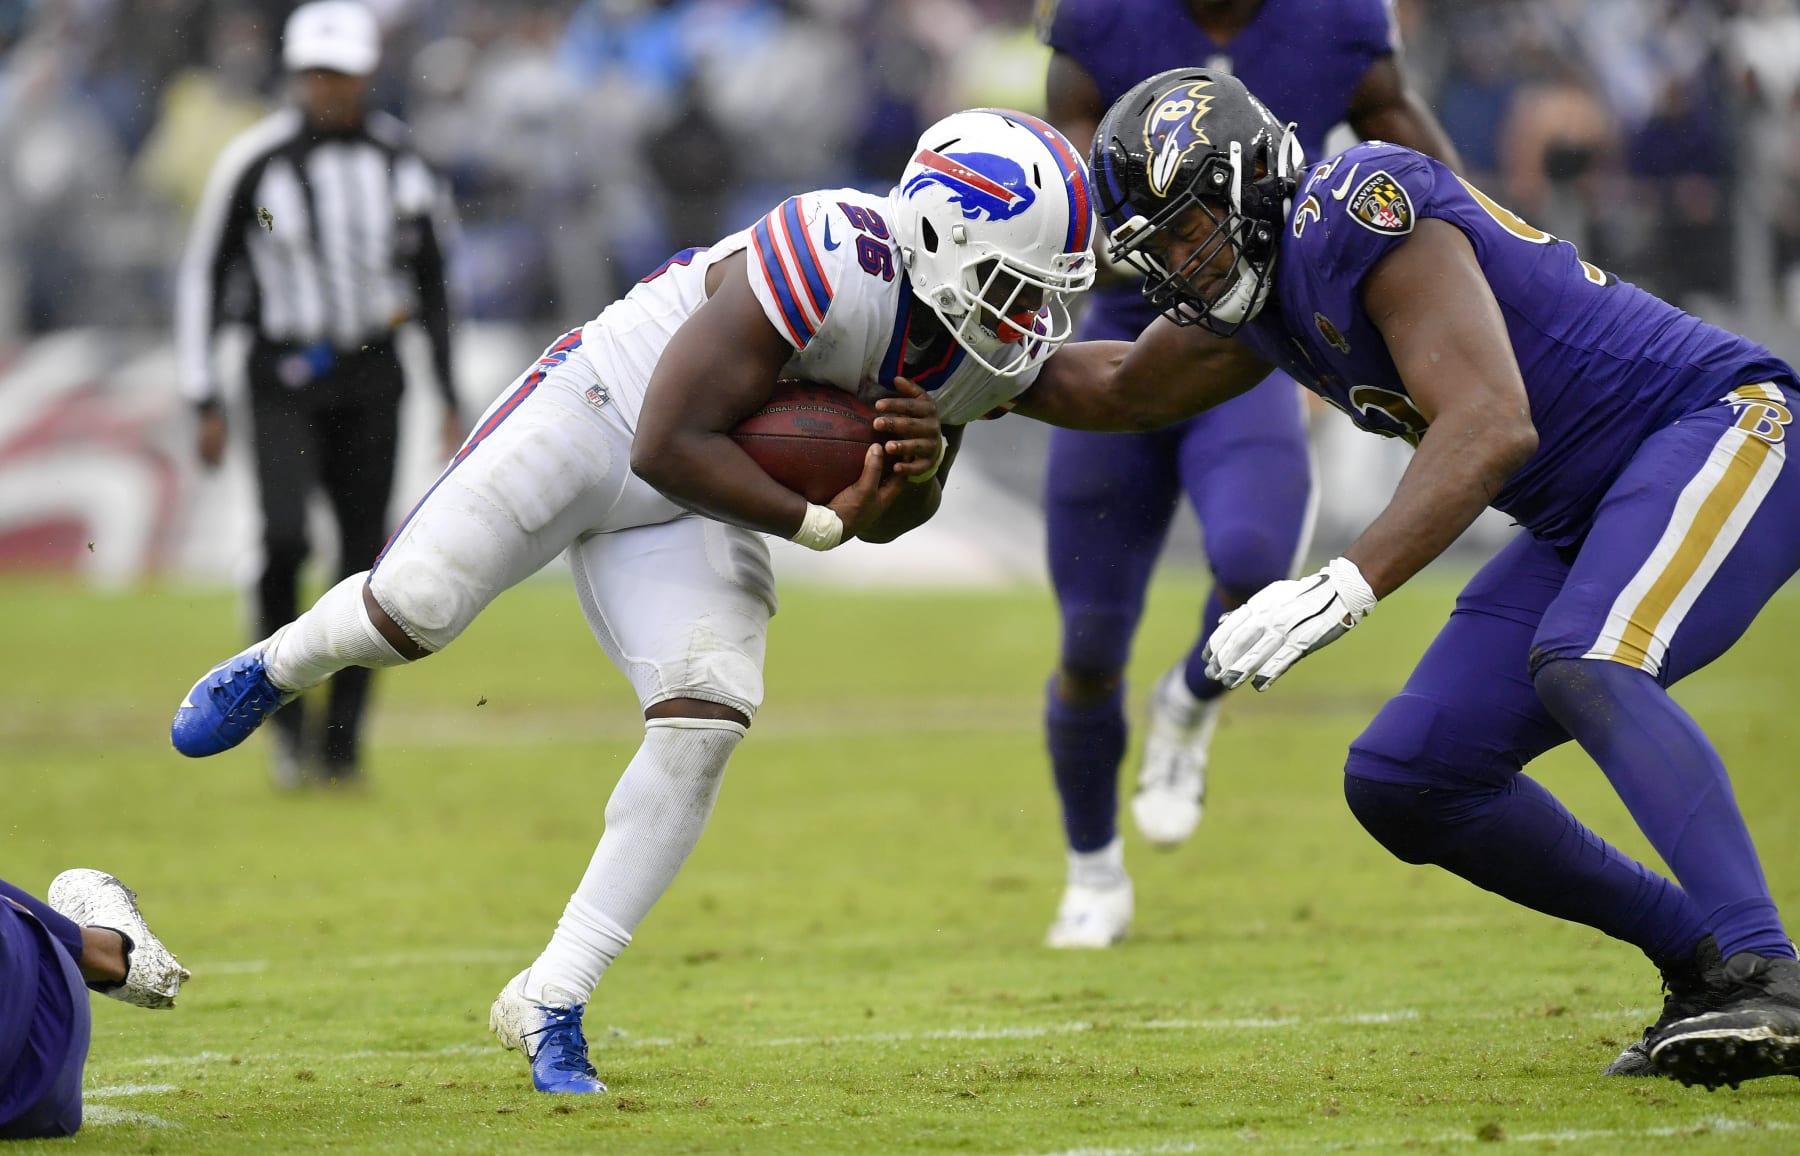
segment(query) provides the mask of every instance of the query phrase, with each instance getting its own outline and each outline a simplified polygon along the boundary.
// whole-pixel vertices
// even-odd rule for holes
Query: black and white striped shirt
[[[331,345],[342,352],[387,339],[398,324],[417,317],[429,335],[439,386],[451,400],[449,318],[442,246],[451,227],[447,192],[407,141],[405,126],[387,114],[371,113],[360,128],[339,134],[309,131],[299,110],[290,107],[272,115],[231,141],[216,162],[195,218],[178,278],[175,315],[178,362],[185,396],[201,405],[217,403],[219,385],[211,363],[212,338],[217,325],[231,315],[248,320],[267,342]]]

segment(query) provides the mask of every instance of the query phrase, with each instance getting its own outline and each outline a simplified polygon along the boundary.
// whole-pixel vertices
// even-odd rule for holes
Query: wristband
[[[840,543],[843,537],[844,527],[840,516],[828,506],[809,503],[801,526],[790,540],[810,549],[823,552],[832,549]]]
[[[939,434],[937,453],[930,468],[922,474],[907,475],[907,480],[912,483],[921,484],[931,481],[937,474],[946,456],[948,443],[946,438]]]
[[[1356,565],[1344,557],[1333,558],[1324,568],[1350,613],[1351,625],[1355,625],[1375,607],[1377,599]]]

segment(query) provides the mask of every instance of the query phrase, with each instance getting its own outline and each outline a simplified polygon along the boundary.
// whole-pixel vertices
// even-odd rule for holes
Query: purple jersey
[[[1295,122],[1307,157],[1320,157],[1328,130],[1345,119],[1350,97],[1372,64],[1393,54],[1396,35],[1387,0],[1267,0],[1249,24],[1227,44],[1216,43],[1195,20],[1183,0],[1051,0],[1040,27],[1044,42],[1072,59],[1092,76],[1107,107],[1139,81],[1170,68],[1201,65],[1234,73],[1280,120]],[[1136,288],[1112,287],[1094,291],[1084,338],[1133,339],[1156,315]]]
[[[1361,302],[1361,283],[1373,266],[1411,232],[1420,216],[1453,223],[1468,237],[1504,317],[1539,437],[1538,449],[1491,503],[1542,539],[1564,545],[1584,536],[1599,500],[1647,436],[1747,383],[1770,381],[1796,385],[1793,370],[1760,345],[1707,324],[1581,260],[1571,245],[1531,227],[1431,158],[1396,145],[1367,141],[1306,172],[1281,242],[1274,295],[1262,314],[1238,333],[1240,340],[1373,432],[1417,441],[1426,427]]]

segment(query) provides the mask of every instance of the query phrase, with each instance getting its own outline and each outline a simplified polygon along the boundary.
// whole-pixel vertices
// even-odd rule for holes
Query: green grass
[[[1783,1152],[1800,1150],[1800,1084],[1771,1080],[1709,1095],[1664,1081],[1602,1081],[1596,1074],[1660,1000],[1652,970],[1631,948],[1512,907],[1441,873],[1394,862],[1348,816],[1338,788],[1343,748],[1401,679],[1447,610],[1451,585],[1423,580],[1267,695],[1234,699],[1219,734],[1207,822],[1189,847],[1159,855],[1126,837],[1140,905],[1133,938],[1109,953],[1051,953],[1038,946],[1060,891],[1063,853],[1038,730],[1039,692],[1056,637],[1047,593],[877,595],[789,589],[771,643],[768,706],[734,761],[708,838],[590,1005],[587,1023],[610,1095],[552,1100],[530,1091],[522,1062],[486,1034],[488,1001],[543,944],[600,831],[605,797],[638,741],[634,707],[560,582],[531,583],[503,598],[448,654],[378,682],[367,793],[271,794],[258,745],[201,763],[168,750],[166,718],[192,677],[238,644],[240,611],[227,595],[171,590],[106,597],[41,583],[0,585],[0,874],[36,890],[71,864],[113,869],[140,890],[153,923],[196,974],[175,1012],[157,1015],[96,1000],[87,1129],[54,1151],[294,1151],[971,1152],[1456,1151],[1484,1141],[1538,1152]],[[1739,648],[1680,692],[1723,749],[1776,891],[1794,909],[1800,880],[1792,718],[1800,677],[1782,640],[1800,635],[1800,598],[1783,596]],[[1601,777],[1577,752],[1558,751],[1538,770],[1591,824],[1641,854],[1647,851]],[[1178,579],[1156,587],[1135,673],[1140,692],[1186,642],[1201,588]]]

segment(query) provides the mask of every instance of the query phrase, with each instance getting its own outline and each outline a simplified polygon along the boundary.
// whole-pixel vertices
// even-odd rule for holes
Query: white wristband
[[[844,531],[843,522],[837,513],[827,506],[809,503],[802,525],[791,540],[810,549],[826,552],[841,543]]]
[[[1328,562],[1324,568],[1351,614],[1351,625],[1357,623],[1375,607],[1377,599],[1356,565],[1344,557],[1337,557]]]
[[[931,481],[937,474],[945,458],[947,451],[947,439],[940,434],[937,444],[937,452],[931,467],[922,474],[908,475],[907,480],[912,483],[922,484]]]

